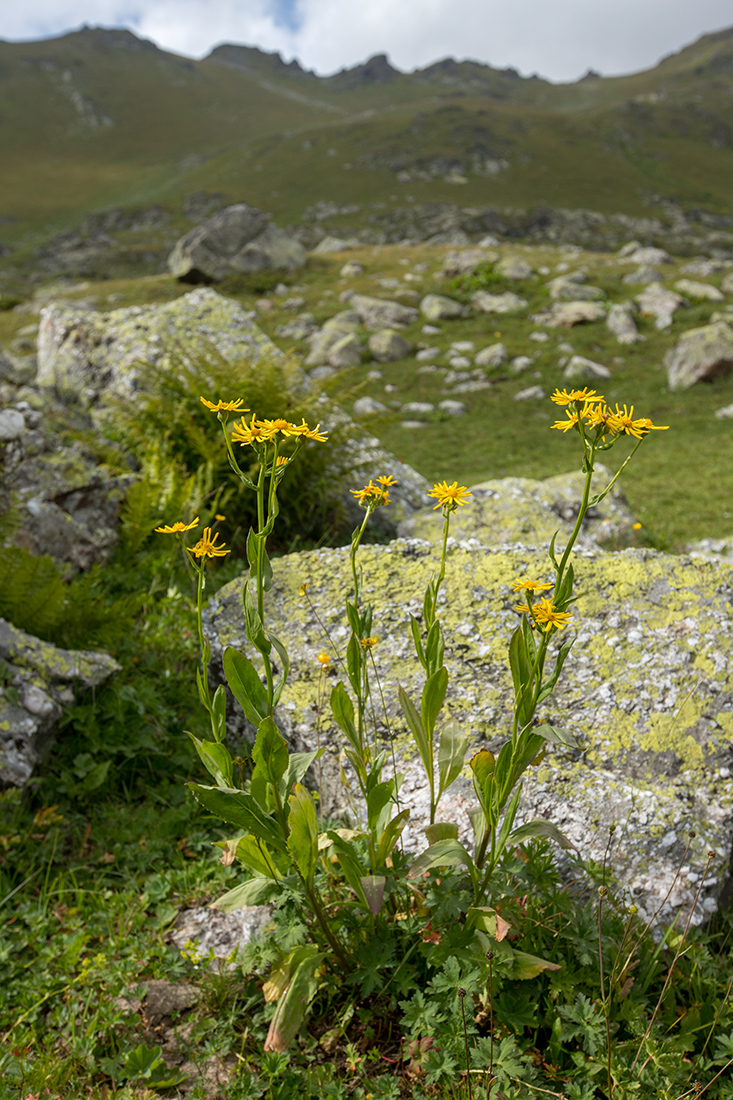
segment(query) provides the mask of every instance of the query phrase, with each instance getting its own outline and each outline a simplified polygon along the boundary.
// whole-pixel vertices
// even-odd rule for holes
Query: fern
[[[63,617],[66,594],[66,586],[53,560],[49,556],[34,557],[25,550],[15,547],[5,547],[0,557],[0,615],[29,633],[45,637]]]

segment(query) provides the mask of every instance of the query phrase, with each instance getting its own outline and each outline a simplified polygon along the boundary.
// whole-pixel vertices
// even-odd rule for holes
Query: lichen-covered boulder
[[[140,365],[145,363],[163,367],[182,357],[215,353],[229,359],[245,359],[255,364],[269,357],[278,357],[282,354],[238,302],[224,297],[209,288],[200,288],[164,305],[135,306],[104,313],[51,303],[41,311],[38,341],[38,385],[53,389],[60,397],[91,406],[112,398],[133,398],[140,383]]]
[[[444,259],[442,272],[445,277],[452,278],[460,275],[473,274],[479,266],[496,262],[499,258],[499,253],[480,247],[478,248],[453,250],[447,253]]]
[[[360,324],[358,314],[352,310],[344,310],[327,320],[319,330],[312,334],[309,340],[310,350],[305,360],[305,366],[310,367],[328,364],[328,357],[331,350],[344,336],[357,332]]]
[[[585,275],[579,271],[568,275],[560,275],[547,283],[552,301],[575,301],[586,300],[590,301],[602,299],[605,295],[600,288],[585,284]]]
[[[606,320],[607,329],[616,337],[618,343],[626,345],[633,344],[641,341],[645,338],[638,331],[634,318],[635,307],[632,302],[614,303],[610,308]]]
[[[665,360],[670,390],[676,391],[688,388],[700,381],[709,381],[715,378],[727,375],[733,370],[733,327],[721,322],[689,330],[682,334],[676,346],[667,353]]]
[[[471,487],[471,504],[458,510],[451,520],[451,536],[457,540],[476,540],[487,547],[515,543],[537,546],[548,545],[554,533],[558,531],[558,545],[563,545],[569,536],[577,518],[585,478],[579,471],[540,480],[515,477],[491,480]],[[581,544],[588,548],[611,544],[615,546],[628,544],[632,536],[634,517],[617,484],[600,504],[591,508],[587,514]],[[441,536],[443,520],[441,512],[424,507],[398,525],[400,537],[436,540]],[[612,476],[606,468],[596,463],[598,485]]]
[[[342,336],[330,347],[327,358],[328,365],[337,369],[343,369],[358,366],[361,361],[361,346],[358,336],[354,333],[348,333]]]
[[[168,257],[168,269],[173,276],[189,282],[218,281],[231,274],[252,273],[266,269],[296,270],[304,265],[307,257],[306,251],[300,243],[270,223],[269,215],[242,203],[225,208],[181,237]]]
[[[370,354],[375,361],[384,363],[400,361],[410,355],[413,350],[413,345],[398,333],[390,329],[385,329],[371,335],[368,342]]]
[[[514,254],[508,254],[497,263],[495,269],[496,273],[506,279],[519,281],[530,278],[533,274],[533,270],[530,264],[523,258]]]
[[[618,553],[582,550],[574,556],[579,601],[574,605],[572,631],[577,639],[544,717],[577,733],[581,750],[549,745],[546,759],[527,774],[520,811],[524,819],[542,815],[562,828],[585,856],[602,860],[610,825],[618,826],[609,863],[643,914],[651,914],[663,901],[693,830],[694,834],[675,892],[661,912],[662,921],[691,904],[708,850],[715,852],[715,865],[694,918],[697,923],[713,909],[727,873],[733,829],[733,619],[730,606],[733,566],[631,548]],[[547,549],[520,545],[493,548],[456,542],[449,550],[439,608],[446,632],[446,666],[450,677],[444,716],[457,719],[470,735],[469,755],[483,745],[495,750],[508,736],[513,695],[505,648],[518,621],[511,584],[517,578],[550,579]],[[315,655],[332,644],[342,654],[349,636],[343,601],[350,588],[348,550],[339,548],[292,555],[274,562],[274,585],[268,597],[268,621],[291,653],[291,678],[278,710],[278,720],[293,750],[327,748],[321,763],[323,813],[349,817],[338,763],[342,742],[325,708],[317,706],[322,672]],[[428,788],[397,701],[397,683],[417,699],[424,679],[410,639],[410,614],[420,616],[425,585],[438,569],[438,547],[416,538],[362,550],[363,595],[374,607],[375,654],[386,712],[377,706],[377,742],[389,752],[388,717],[399,768],[406,776],[399,798],[412,813],[405,844],[413,850],[424,846]],[[222,588],[209,604],[206,626],[218,660],[226,644],[246,648],[240,580]],[[476,801],[466,772],[440,806],[439,819],[458,822],[463,841],[471,836],[467,812]],[[329,669],[326,693],[342,673],[335,659]],[[244,718],[233,704],[231,728],[244,731]],[[298,593],[307,581],[307,598]]]
[[[427,294],[420,302],[420,311],[427,321],[432,322],[451,319],[462,316],[465,308],[456,300],[443,295],[433,294]]]
[[[705,300],[716,302],[721,302],[725,300],[725,296],[718,288],[711,284],[701,282],[687,279],[682,279],[675,283],[675,289],[690,298]]]
[[[544,325],[548,327],[572,327],[578,324],[593,323],[604,319],[606,314],[604,306],[597,302],[591,301],[572,300],[572,301],[554,303],[551,309],[530,316],[530,320],[537,324]]]
[[[650,316],[655,318],[655,328],[661,331],[670,327],[674,313],[681,308],[690,304],[683,296],[657,283],[652,283],[636,299],[639,305],[642,316]]]
[[[406,327],[416,322],[419,318],[418,310],[410,306],[406,306],[394,301],[376,298],[364,295],[354,295],[349,302],[350,307],[358,316],[360,322],[370,331],[377,331],[387,328]]]
[[[499,368],[507,362],[509,357],[506,347],[501,343],[495,343],[480,350],[475,357],[474,362],[477,367],[490,368],[490,369]]]
[[[61,649],[28,634],[0,618],[0,659],[3,663],[3,685],[0,689],[0,785],[22,787],[28,782],[46,747],[51,741],[64,707],[73,703],[75,690],[92,688],[102,683],[122,667],[106,653],[95,651],[73,651]]]
[[[601,364],[582,356],[573,355],[563,371],[563,379],[570,381],[596,381],[608,379],[612,376],[608,368]]]

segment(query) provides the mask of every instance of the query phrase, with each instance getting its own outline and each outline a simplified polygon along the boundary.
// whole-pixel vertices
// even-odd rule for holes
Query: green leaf
[[[334,830],[328,830],[327,835],[332,844],[333,850],[337,858],[345,879],[356,895],[360,903],[365,909],[369,909],[369,905],[363,891],[362,880],[366,873],[358,854],[357,850],[353,844]]]
[[[309,1004],[317,991],[319,983],[316,978],[316,972],[325,959],[325,955],[317,950],[312,944],[294,949],[288,957],[288,971],[285,988],[278,1000],[276,1010],[271,1022],[264,1046],[266,1052],[273,1051],[284,1052],[295,1037],[304,1019]]]
[[[312,798],[304,786],[298,782],[293,793],[289,798],[290,814],[288,819],[289,831],[287,846],[290,853],[307,885],[312,887],[318,855],[318,828],[316,811]]]
[[[268,714],[268,704],[267,693],[254,666],[247,656],[232,647],[227,647],[224,652],[223,667],[227,682],[233,694],[239,703],[249,721],[257,728]]]
[[[242,907],[267,904],[277,897],[281,889],[280,884],[271,878],[257,875],[245,882],[240,884],[220,897],[211,907],[226,913],[231,912]]]
[[[557,537],[559,533],[559,530],[553,534],[549,547],[548,554],[556,572],[559,571],[559,564],[555,555],[555,546]]]
[[[411,700],[400,684],[398,691],[400,703],[424,765],[426,772],[430,772],[431,766],[430,751],[421,718]]]
[[[536,837],[545,837],[553,840],[564,849],[576,849],[575,845],[552,823],[541,819],[535,819],[515,829],[508,838],[508,845],[522,844],[526,840]]]
[[[446,723],[441,732],[438,759],[439,781],[439,798],[450,786],[461,773],[468,747],[468,738],[457,721],[451,720]]]
[[[252,872],[270,879],[280,880],[280,876],[275,866],[273,857],[270,853],[265,843],[253,836],[249,835],[238,840],[236,850],[236,857],[241,862]]]
[[[458,840],[458,826],[456,823],[444,822],[436,822],[423,827],[430,847],[442,840],[449,839]]]
[[[410,813],[410,809],[404,809],[392,818],[385,828],[380,839],[376,857],[378,865],[383,865],[397,842],[409,818]]]
[[[381,814],[384,809],[390,802],[392,798],[394,787],[394,782],[391,780],[383,782],[379,782],[367,795],[367,805],[368,827],[372,831],[376,829]]]
[[[271,648],[271,644],[265,632],[264,627],[257,608],[250,593],[249,580],[243,585],[243,602],[247,636],[252,645],[261,653],[269,655]]]
[[[426,658],[421,637],[421,630],[419,622],[412,614],[410,620],[410,624],[416,653],[423,667],[427,668]]]
[[[571,730],[564,727],[558,727],[547,724],[543,724],[539,726],[532,727],[532,733],[543,738],[546,742],[568,746],[576,749],[580,748],[579,742]]]
[[[248,793],[238,790],[228,790],[217,787],[207,787],[191,782],[186,784],[199,802],[214,815],[229,823],[245,829],[266,842],[278,852],[286,852],[285,842],[278,824],[274,819],[264,812],[255,799]]]
[[[291,792],[294,784],[300,782],[314,761],[325,753],[325,748],[306,753],[294,753],[289,756],[287,771],[281,782],[280,791],[282,799]]]
[[[217,742],[207,741],[201,741],[192,734],[186,731],[194,745],[201,761],[219,788],[233,789],[233,776],[232,759],[225,746]]]
[[[568,567],[553,602],[555,606],[562,610],[571,599],[574,580],[574,570],[571,562]]]
[[[476,879],[476,870],[473,860],[463,845],[456,840],[450,838],[439,841],[427,849],[415,862],[408,873],[408,879],[413,879],[419,877],[427,871],[435,867],[465,865],[470,873],[475,889]]]
[[[361,674],[363,655],[363,651],[357,636],[352,633],[347,646],[347,671],[350,683],[353,690],[358,697],[362,689]]]
[[[333,716],[340,729],[344,732],[355,751],[360,752],[359,738],[354,721],[354,706],[341,681],[339,681],[332,690],[330,700]]]
[[[219,685],[214,695],[212,702],[211,719],[212,729],[215,739],[219,743],[223,741],[226,735],[226,690],[224,685]]]
[[[511,926],[493,908],[485,906],[468,908],[466,915],[468,927],[478,928],[500,942],[504,939]]]
[[[534,978],[544,971],[556,971],[562,969],[560,965],[524,952],[513,950],[513,968],[511,972],[511,977],[517,980],[526,980]]]
[[[537,703],[538,705],[551,695],[553,691],[561,672],[565,661],[576,638],[571,638],[562,643],[557,655],[553,672],[543,686],[538,696]]]
[[[288,767],[288,748],[285,740],[280,733],[272,717],[267,717],[260,723],[252,752],[253,762],[262,769],[273,788],[279,790],[280,782],[285,774]]]
[[[427,635],[425,651],[426,665],[429,675],[433,674],[443,665],[444,647],[444,637],[440,621],[437,618],[432,624]]]
[[[273,696],[273,706],[277,706],[288,677],[290,666],[289,656],[285,647],[281,640],[274,633],[269,633],[268,636],[280,659],[282,667],[282,671],[274,687]]]
[[[488,750],[482,749],[477,752],[470,761],[470,766],[477,778],[479,783],[483,786],[488,778],[494,774],[496,767],[496,760],[494,754]]]
[[[505,812],[495,850],[494,855],[494,866],[498,862],[506,846],[517,813],[523,785],[519,784],[515,791],[510,803]]]
[[[446,692],[448,680],[448,674],[444,665],[428,678],[423,689],[421,704],[421,718],[427,739],[431,740],[438,714],[443,704]]]

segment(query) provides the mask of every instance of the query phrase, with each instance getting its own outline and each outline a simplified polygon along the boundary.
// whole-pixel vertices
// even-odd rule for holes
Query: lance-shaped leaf
[[[224,653],[223,662],[224,671],[229,687],[250,721],[256,728],[267,717],[268,711],[267,693],[252,662],[242,652],[228,646]]]
[[[277,880],[282,878],[275,864],[273,856],[269,851],[266,844],[252,835],[248,835],[239,839],[236,845],[235,853],[237,858],[253,873]]]
[[[252,752],[252,757],[254,764],[263,771],[272,787],[279,790],[280,782],[285,774],[288,767],[288,752],[287,743],[280,733],[272,717],[267,717],[260,723]]]
[[[276,1010],[271,1022],[264,1046],[266,1052],[273,1051],[284,1052],[295,1037],[302,1023],[309,1005],[318,988],[316,973],[326,957],[311,944],[294,949],[287,957],[285,963],[278,969],[286,971],[283,989],[278,998]]]
[[[227,749],[221,743],[204,740],[200,740],[190,733],[186,731],[194,745],[201,761],[218,786],[224,788],[233,788],[233,780],[232,759]]]
[[[277,852],[286,852],[285,842],[277,822],[265,812],[254,798],[248,793],[234,789],[229,790],[216,787],[207,787],[192,782],[187,785],[199,802],[214,815],[229,823],[244,829],[263,840]]]
[[[460,774],[463,768],[465,756],[468,748],[468,736],[464,733],[460,724],[454,720],[449,720],[441,731],[438,759],[439,781],[439,798],[450,786]]]
[[[424,765],[426,772],[430,773],[431,764],[429,747],[428,742],[420,715],[404,689],[400,686],[398,690],[400,703]]]
[[[306,884],[312,887],[318,854],[318,828],[316,810],[311,796],[304,786],[298,783],[288,801],[290,808],[290,814],[288,819],[289,831],[287,846]]]
[[[282,669],[280,676],[274,686],[273,695],[273,707],[278,704],[289,674],[290,664],[288,652],[281,640],[274,634],[270,632],[268,636],[277,653],[280,658]]]
[[[251,571],[253,582],[257,572],[257,554],[261,555],[263,579],[263,590],[267,592],[271,589],[273,576],[271,565],[267,552],[264,538],[256,533],[253,527],[249,529],[246,545],[247,556]]]
[[[465,865],[471,876],[475,889],[476,881],[476,869],[472,858],[463,845],[455,839],[448,838],[437,842],[420,855],[408,872],[408,879],[413,879],[419,877],[427,871],[436,867]]]
[[[243,603],[247,636],[252,645],[263,654],[270,654],[271,644],[267,636],[257,608],[253,600],[250,590],[250,583],[248,579],[243,586]]]
[[[361,885],[369,908],[373,915],[377,915],[380,911],[383,905],[385,888],[387,880],[385,876],[371,875],[361,877]]]
[[[281,782],[280,787],[281,798],[285,797],[292,789],[294,784],[300,782],[313,762],[325,753],[325,748],[306,753],[294,753],[289,755],[287,770]]]
[[[380,816],[385,807],[389,804],[393,796],[394,782],[391,780],[378,783],[367,793],[367,804],[368,826],[370,830],[375,830]]]
[[[576,639],[572,638],[563,642],[557,654],[554,667],[550,676],[543,686],[538,696],[537,703],[538,705],[551,695],[558,680],[565,661],[575,640]]]
[[[421,719],[427,738],[431,739],[437,718],[444,701],[448,680],[447,670],[443,666],[428,678],[423,689],[421,704]]]
[[[352,747],[356,752],[360,751],[358,735],[354,720],[355,715],[353,703],[340,680],[332,690],[330,699],[331,707],[334,719],[349,741]]]
[[[411,615],[410,624],[416,653],[423,667],[427,668],[426,658],[422,641],[420,624],[413,614]]]
[[[516,789],[512,798],[505,812],[494,853],[494,866],[498,862],[507,844],[514,822],[518,809],[522,788],[521,783]]]
[[[397,842],[409,818],[410,813],[410,809],[404,809],[392,818],[385,828],[380,839],[377,852],[377,863],[383,865]]]
[[[280,884],[272,878],[256,875],[255,876],[224,894],[211,907],[220,911],[228,913],[246,906],[265,905],[276,899],[281,889]]]
[[[337,858],[345,879],[356,895],[360,903],[367,910],[369,905],[364,892],[362,881],[366,873],[355,847],[350,841],[335,830],[329,830],[327,834],[332,843],[333,852]]]
[[[542,737],[545,741],[556,744],[563,745],[577,749],[580,748],[579,742],[572,731],[565,727],[560,727],[547,724],[543,724],[532,728],[532,733],[537,736]]]
[[[512,831],[508,839],[509,845],[520,844],[531,838],[544,837],[552,840],[565,849],[576,849],[576,847],[555,824],[542,819],[534,819]]]
[[[517,980],[528,980],[536,977],[544,971],[556,971],[562,969],[560,965],[524,952],[513,950],[513,967],[510,973],[511,977]]]
[[[429,846],[431,846],[442,840],[449,839],[458,840],[458,826],[456,823],[444,822],[436,822],[431,824],[426,825],[424,829]]]
[[[212,702],[211,717],[212,731],[217,742],[222,742],[226,735],[226,690],[224,686],[220,684],[215,693]]]
[[[426,666],[429,675],[433,674],[440,669],[443,663],[444,649],[444,637],[442,627],[440,621],[436,619],[432,624],[427,635],[425,650]]]

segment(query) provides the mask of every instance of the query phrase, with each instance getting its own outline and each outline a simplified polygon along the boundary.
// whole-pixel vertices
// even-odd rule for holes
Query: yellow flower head
[[[558,388],[551,396],[551,400],[556,404],[562,406],[566,406],[576,402],[582,402],[588,404],[603,402],[605,400],[603,396],[597,395],[595,390],[589,390],[585,388],[581,390],[561,390]]]
[[[329,663],[330,665],[331,657],[324,652],[320,652],[316,657],[316,660],[325,668]]]
[[[212,537],[211,527],[204,528],[203,536],[197,544],[189,548],[190,552],[197,558],[207,557],[211,558],[224,556],[231,551],[224,548],[225,544],[217,545],[216,541],[219,537],[218,532]]]
[[[427,495],[437,499],[438,503],[434,507],[433,511],[442,507],[452,512],[459,506],[464,506],[472,495],[466,487],[459,487],[456,480],[450,486],[445,480],[441,483],[436,483],[431,490],[428,491]]]
[[[244,398],[233,401],[228,401],[219,400],[216,404],[201,396],[199,400],[210,410],[217,413],[221,411],[232,412],[240,412],[244,413],[250,410],[242,408]]]
[[[521,591],[531,591],[529,592],[546,591],[551,589],[555,586],[551,583],[526,580],[518,580],[512,583],[512,591],[516,592]]]
[[[391,503],[388,490],[387,483],[391,481],[396,484],[393,479],[387,478],[378,478],[376,483],[371,480],[361,490],[350,490],[351,494],[355,496],[361,505],[366,509],[372,510],[380,506],[385,506]]]
[[[256,421],[254,415],[249,425],[244,419],[239,423],[235,423],[232,434],[232,442],[239,443],[242,445],[253,445],[267,442],[271,437],[270,433],[262,426],[262,422]]]
[[[226,518],[226,516],[222,514],[215,514],[215,517],[214,517],[217,522],[225,522]]]
[[[609,413],[608,423],[611,430],[619,434],[626,434],[641,439],[651,430],[668,430],[668,426],[661,427],[655,426],[649,418],[633,418],[634,407],[628,408],[624,403],[623,410],[617,403],[615,413]]]
[[[300,596],[305,596],[307,591],[310,586],[310,582],[305,582],[300,586],[299,593]]]
[[[381,476],[377,477],[376,481],[386,489],[398,485],[398,480],[390,475],[388,476]]]
[[[287,456],[280,455],[277,457],[276,468],[282,467],[288,464],[291,459]]]
[[[577,411],[571,413],[569,409],[566,409],[566,415],[567,419],[558,421],[551,425],[552,428],[565,432],[577,426],[579,418]]]
[[[361,639],[361,647],[366,650],[371,649],[377,644],[379,640],[377,636],[372,636],[365,638]]]
[[[541,598],[532,608],[532,613],[537,623],[543,625],[545,630],[548,631],[555,627],[558,629],[562,629],[570,624],[572,617],[571,612],[561,612],[556,609],[549,598]]]
[[[196,527],[199,522],[199,517],[196,517],[190,524],[186,525],[181,521],[177,521],[170,525],[162,526],[154,530],[158,533],[164,533],[168,534],[173,533],[177,534],[189,531]]]

